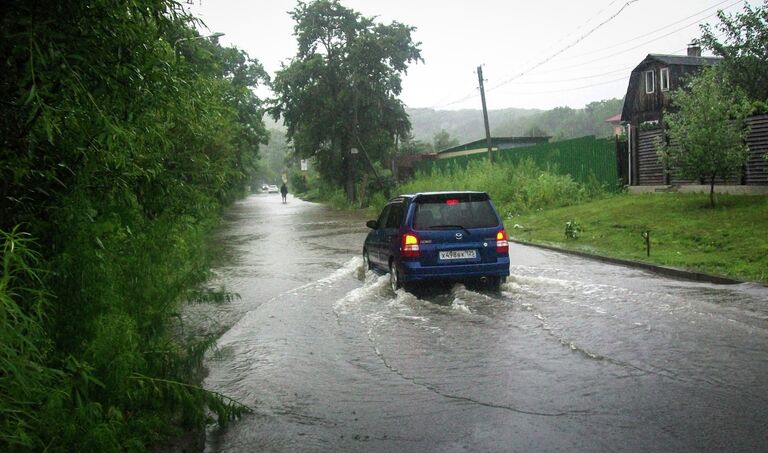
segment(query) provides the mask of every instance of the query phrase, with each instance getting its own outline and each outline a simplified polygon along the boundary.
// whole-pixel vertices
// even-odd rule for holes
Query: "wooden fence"
[[[751,129],[747,139],[747,144],[750,150],[749,155],[744,171],[744,183],[750,185],[768,185],[768,161],[764,158],[768,152],[768,115],[758,115],[748,119],[747,123]]]
[[[656,145],[664,139],[664,131],[660,128],[645,130],[638,130],[634,136],[636,143],[633,147],[635,151],[633,158],[633,185],[677,185],[700,184],[704,182],[682,178],[674,169],[668,171],[663,168],[656,153]],[[768,185],[768,161],[764,158],[768,152],[768,115],[758,115],[746,119],[750,130],[746,140],[749,150],[749,155],[740,175],[735,175],[727,179],[719,178],[715,184],[738,185]]]

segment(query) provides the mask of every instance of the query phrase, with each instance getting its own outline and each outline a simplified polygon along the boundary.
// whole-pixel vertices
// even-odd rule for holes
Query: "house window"
[[[645,72],[645,84],[646,92],[647,94],[654,93],[655,89],[655,75],[653,70],[650,70]]]
[[[661,91],[669,91],[670,87],[669,74],[669,68],[661,68],[660,73],[660,87]]]

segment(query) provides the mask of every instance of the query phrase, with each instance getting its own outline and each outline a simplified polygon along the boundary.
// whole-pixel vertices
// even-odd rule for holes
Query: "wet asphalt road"
[[[768,439],[768,289],[754,285],[711,285],[668,279],[641,271],[513,244],[510,248],[512,275],[499,294],[472,290],[460,285],[427,289],[417,295],[389,290],[387,277],[363,271],[360,253],[366,231],[365,218],[292,198],[283,206],[278,195],[259,194],[233,206],[219,235],[223,255],[213,283],[240,294],[241,299],[222,307],[191,306],[186,316],[199,326],[221,333],[218,352],[208,357],[206,387],[231,396],[252,407],[255,413],[231,425],[225,432],[208,432],[206,451],[767,451]]]

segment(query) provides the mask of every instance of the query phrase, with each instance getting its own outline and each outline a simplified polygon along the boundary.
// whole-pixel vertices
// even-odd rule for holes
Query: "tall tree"
[[[293,142],[296,154],[303,158],[314,157],[321,177],[328,182],[341,186],[345,184],[349,199],[354,199],[354,184],[356,171],[366,165],[363,159],[380,160],[392,146],[395,135],[403,135],[411,129],[403,104],[397,97],[401,92],[401,74],[406,72],[408,64],[421,60],[419,47],[410,37],[415,28],[396,22],[384,26],[341,5],[338,0],[319,0],[309,3],[300,2],[290,14],[296,23],[294,29],[298,44],[298,54],[277,73],[273,85],[276,96],[272,109],[275,119],[281,117],[287,126],[287,138]],[[363,158],[358,160],[351,152],[352,147],[361,149]]]
[[[413,155],[431,153],[435,151],[432,143],[416,140],[412,133],[408,133],[401,137],[398,147],[399,155]]]
[[[720,22],[714,29],[709,25],[702,25],[702,31],[701,44],[710,49],[717,55],[723,57],[722,69],[726,74],[731,82],[738,86],[754,101],[768,102],[768,0],[764,0],[763,5],[754,8],[745,2],[743,13],[733,15],[727,14],[722,11],[717,12]]]
[[[734,87],[724,75],[719,71],[720,67],[710,67],[691,80],[688,89],[677,90],[672,96],[672,104],[676,111],[664,112],[671,145],[661,145],[658,149],[659,157],[666,167],[678,172],[685,177],[709,181],[710,187],[710,206],[715,207],[714,186],[717,177],[727,178],[737,172],[745,163],[748,153],[745,143],[746,131],[744,120],[753,109],[740,87]]]
[[[459,145],[459,140],[450,136],[450,133],[443,129],[439,132],[433,135],[433,145],[434,149],[438,151],[453,147]]]

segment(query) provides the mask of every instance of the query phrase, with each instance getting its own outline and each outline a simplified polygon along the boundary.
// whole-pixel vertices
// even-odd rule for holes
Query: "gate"
[[[658,143],[663,143],[663,129],[658,128],[638,131],[637,140],[637,165],[638,185],[664,185],[666,181],[664,169],[657,156],[656,147]]]

